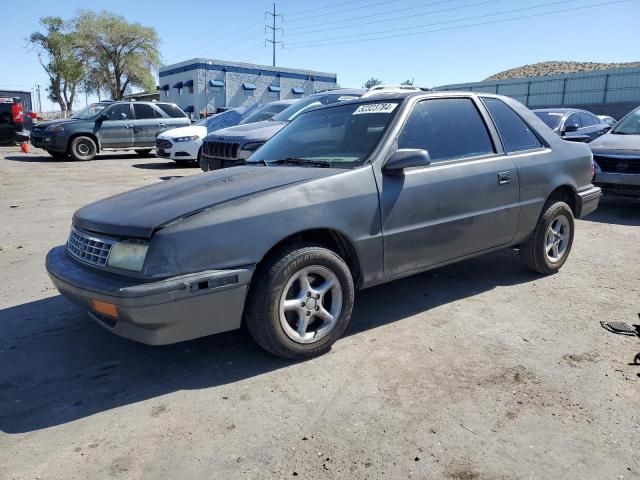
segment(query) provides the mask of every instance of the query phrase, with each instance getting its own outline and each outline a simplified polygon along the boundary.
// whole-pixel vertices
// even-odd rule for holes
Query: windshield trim
[[[82,120],[91,120],[95,118],[111,105],[111,103],[100,102],[96,102],[89,105],[77,112],[68,118]],[[77,117],[78,114],[92,107],[96,106],[97,105],[103,105],[104,107],[94,115],[89,117]]]

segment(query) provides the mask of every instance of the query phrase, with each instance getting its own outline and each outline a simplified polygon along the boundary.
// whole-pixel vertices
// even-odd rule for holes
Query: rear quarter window
[[[179,109],[176,105],[172,104],[166,104],[160,103],[155,105],[169,116],[173,118],[187,118],[186,114]]]
[[[503,142],[504,148],[507,153],[513,153],[523,151],[543,148],[542,144],[536,135],[517,113],[501,100],[487,97],[488,98],[482,98],[491,116]]]

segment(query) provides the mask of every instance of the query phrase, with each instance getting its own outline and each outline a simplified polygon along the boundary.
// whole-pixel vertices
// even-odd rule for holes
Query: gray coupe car
[[[68,243],[50,250],[45,265],[59,292],[88,310],[91,317],[113,333],[149,344],[166,344],[239,328],[244,321],[255,341],[271,353],[286,358],[305,358],[326,352],[343,333],[351,317],[355,291],[502,248],[518,247],[525,264],[536,273],[552,274],[567,261],[574,237],[574,220],[596,210],[601,190],[592,185],[592,156],[588,145],[563,141],[523,105],[506,97],[466,92],[411,93],[382,95],[337,103],[304,112],[279,132],[240,166],[160,183],[102,200],[76,211]]]

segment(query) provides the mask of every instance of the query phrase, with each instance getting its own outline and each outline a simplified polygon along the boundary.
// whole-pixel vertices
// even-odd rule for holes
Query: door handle
[[[504,171],[502,172],[498,172],[497,177],[498,175],[498,184],[501,185],[509,184],[511,181],[511,171]]]
[[[160,127],[164,127],[167,125],[164,123],[159,123],[158,126]]]

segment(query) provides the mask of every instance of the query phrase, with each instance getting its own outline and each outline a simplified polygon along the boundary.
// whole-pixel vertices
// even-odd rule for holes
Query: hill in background
[[[486,78],[485,81],[498,80],[536,76],[543,76],[563,74],[568,73],[587,72],[617,68],[621,68],[640,67],[640,62],[614,63],[580,62],[564,61],[548,61],[509,69]]]

